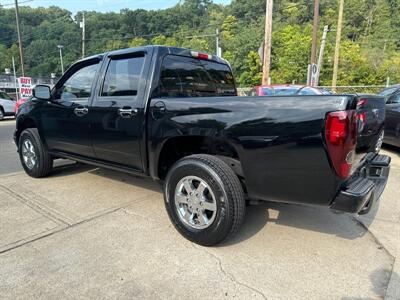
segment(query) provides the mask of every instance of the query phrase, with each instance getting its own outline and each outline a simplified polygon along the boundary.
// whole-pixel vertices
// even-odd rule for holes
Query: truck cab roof
[[[218,56],[206,53],[201,51],[193,50],[182,48],[169,46],[155,45],[148,45],[146,46],[134,47],[115,50],[83,58],[79,62],[90,60],[98,58],[117,56],[121,56],[128,55],[133,52],[142,51],[146,52],[153,51],[157,51],[158,56],[163,56],[169,54],[190,57],[205,59],[216,62],[229,65],[229,62],[222,58]],[[195,55],[201,55],[199,57]]]

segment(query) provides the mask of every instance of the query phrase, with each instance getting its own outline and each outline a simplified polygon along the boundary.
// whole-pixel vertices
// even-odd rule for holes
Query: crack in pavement
[[[196,249],[204,252],[216,260],[219,266],[221,272],[227,277],[234,283],[249,289],[258,294],[264,299],[268,299],[264,294],[264,293],[257,289],[242,282],[238,281],[234,275],[225,270],[222,264],[222,260],[216,255],[206,249],[206,248],[198,246],[198,245],[192,242],[191,243],[192,247]]]

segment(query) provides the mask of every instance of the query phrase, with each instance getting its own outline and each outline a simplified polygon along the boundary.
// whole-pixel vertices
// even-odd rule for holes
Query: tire
[[[23,131],[20,136],[18,145],[20,161],[26,173],[30,176],[35,178],[39,178],[44,177],[50,174],[52,170],[53,164],[53,159],[43,144],[41,140],[37,128],[30,128]]]
[[[0,121],[4,119],[4,111],[2,107],[0,107]]]
[[[164,190],[164,199],[167,212],[171,221],[175,227],[184,237],[193,242],[205,246],[213,246],[235,235],[241,226],[245,216],[245,203],[243,190],[240,182],[237,176],[230,167],[221,160],[210,155],[201,155],[203,154],[185,157],[174,164],[167,174]],[[193,195],[188,192],[191,191]]]

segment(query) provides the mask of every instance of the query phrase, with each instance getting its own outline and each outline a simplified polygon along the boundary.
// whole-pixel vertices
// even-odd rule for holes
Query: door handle
[[[88,112],[88,108],[86,107],[76,107],[74,110],[75,115],[79,116],[80,117],[81,117],[87,114]]]
[[[128,107],[118,108],[118,114],[123,118],[129,118],[137,114],[138,112],[138,110],[134,108]]]

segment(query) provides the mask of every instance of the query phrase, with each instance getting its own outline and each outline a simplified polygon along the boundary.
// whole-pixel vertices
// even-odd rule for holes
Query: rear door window
[[[138,92],[139,84],[144,64],[145,57],[143,54],[142,56],[123,58],[112,59],[109,64],[102,89],[101,96],[136,96]]]
[[[218,96],[231,96],[236,95],[236,89],[232,73],[228,65],[210,61],[173,55],[169,55],[164,58],[162,66],[158,89],[158,96],[163,97],[195,97]]]

